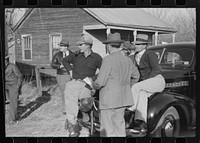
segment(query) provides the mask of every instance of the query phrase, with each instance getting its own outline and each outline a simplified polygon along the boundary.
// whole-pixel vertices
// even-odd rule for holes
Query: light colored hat
[[[148,40],[148,35],[142,34],[138,34],[136,38],[136,41],[131,43],[135,44],[146,44],[150,43]]]
[[[91,45],[93,44],[93,40],[92,37],[86,34],[83,34],[81,37],[80,41],[76,42],[80,45],[81,44],[86,44],[84,43],[88,44],[92,44]]]
[[[66,46],[69,47],[69,41],[62,40],[58,45],[62,46]]]
[[[124,41],[125,40],[121,40],[121,35],[120,34],[116,32],[117,33],[112,34],[112,33],[109,34],[107,40],[102,42],[104,43],[102,44],[115,43],[123,43]]]

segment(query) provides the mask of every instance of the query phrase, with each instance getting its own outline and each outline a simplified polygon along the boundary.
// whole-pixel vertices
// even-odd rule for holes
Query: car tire
[[[155,129],[152,134],[154,135],[152,136],[159,137],[175,137],[179,136],[180,132],[180,117],[177,111],[174,107],[169,107],[163,114],[160,119]]]

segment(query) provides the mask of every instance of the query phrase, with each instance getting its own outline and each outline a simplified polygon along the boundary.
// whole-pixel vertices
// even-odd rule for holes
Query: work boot
[[[135,134],[146,134],[147,132],[147,123],[143,122],[145,121],[139,120],[135,120],[133,124],[132,124],[130,128],[131,128],[130,131]]]
[[[80,134],[80,130],[81,132],[82,128],[77,121],[75,124],[70,123],[68,120],[66,120],[65,125],[65,129],[68,130],[69,134],[69,137],[78,137]]]

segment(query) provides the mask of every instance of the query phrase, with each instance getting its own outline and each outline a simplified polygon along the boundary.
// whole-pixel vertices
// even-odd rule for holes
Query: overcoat
[[[131,88],[130,81],[132,76],[134,81],[138,81],[140,76],[139,71],[138,71],[136,66],[133,65],[133,63],[129,57],[124,56],[118,51],[112,53],[104,58],[97,79],[94,83],[94,85],[97,89],[100,88],[99,98],[100,100],[99,108],[102,109],[107,109],[123,107],[133,105],[133,98],[131,90]]]

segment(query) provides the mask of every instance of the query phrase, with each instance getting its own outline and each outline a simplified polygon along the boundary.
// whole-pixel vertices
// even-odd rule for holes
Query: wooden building
[[[70,49],[73,51],[77,50],[78,45],[76,43],[80,38],[81,34],[86,33],[92,36],[94,42],[93,47],[93,51],[99,53],[102,57],[106,56],[105,47],[102,43],[102,41],[106,40],[107,34],[111,32],[111,33],[118,32],[122,35],[122,39],[127,40],[134,41],[137,34],[142,33],[149,35],[149,41],[152,41],[152,37],[155,36],[155,44],[157,43],[157,39],[160,34],[173,34],[173,38],[176,31],[172,26],[160,20],[148,13],[141,9],[137,8],[35,8],[29,10],[24,16],[18,24],[14,27],[15,35],[14,58],[14,62],[22,63],[35,66],[49,66],[51,62],[53,54],[58,50],[58,43],[63,39],[69,40],[70,45]]]

